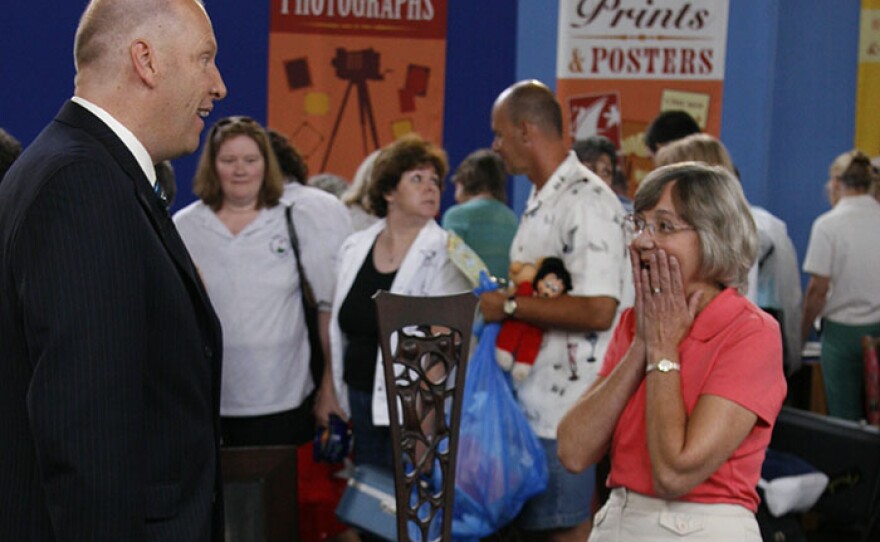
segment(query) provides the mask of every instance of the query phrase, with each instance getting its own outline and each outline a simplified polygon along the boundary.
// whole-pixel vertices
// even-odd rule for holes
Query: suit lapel
[[[185,280],[188,280],[198,293],[202,304],[210,315],[215,326],[219,326],[205,289],[195,269],[188,252],[170,218],[166,209],[162,207],[143,171],[130,151],[119,137],[103,122],[87,110],[73,102],[69,101],[62,108],[57,116],[56,120],[75,126],[86,131],[100,142],[124,171],[132,182],[136,198],[174,263]]]

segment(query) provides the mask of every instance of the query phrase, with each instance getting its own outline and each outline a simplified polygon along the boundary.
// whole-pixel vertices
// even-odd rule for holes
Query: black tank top
[[[387,273],[380,273],[376,268],[373,261],[373,246],[368,254],[339,310],[338,319],[339,325],[348,342],[343,355],[343,378],[346,384],[359,391],[372,391],[374,382],[376,360],[379,346],[379,333],[375,302],[371,297],[379,290],[389,290],[398,270]]]

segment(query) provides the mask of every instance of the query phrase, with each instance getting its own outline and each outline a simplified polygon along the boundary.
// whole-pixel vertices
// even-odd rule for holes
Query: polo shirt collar
[[[692,326],[690,337],[703,342],[710,340],[728,326],[745,307],[744,303],[750,303],[745,297],[740,296],[735,288],[727,287],[713,299],[697,316]]]
[[[533,184],[529,198],[526,204],[525,213],[533,213],[545,202],[550,201],[555,198],[567,188],[571,184],[584,178],[579,168],[579,162],[574,151],[569,151],[567,157],[558,167],[544,186],[538,191]]]
[[[835,208],[855,208],[875,205],[876,201],[872,195],[868,194],[860,194],[856,195],[846,196],[841,198]]]

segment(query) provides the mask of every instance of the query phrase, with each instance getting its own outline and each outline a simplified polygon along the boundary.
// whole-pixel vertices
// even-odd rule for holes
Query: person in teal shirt
[[[495,153],[488,149],[480,149],[467,156],[457,168],[452,178],[455,188],[455,199],[457,204],[448,209],[442,218],[442,226],[458,235],[476,252],[485,263],[493,276],[507,279],[509,264],[509,249],[518,226],[518,216],[507,206],[505,185],[506,179],[503,163]]]

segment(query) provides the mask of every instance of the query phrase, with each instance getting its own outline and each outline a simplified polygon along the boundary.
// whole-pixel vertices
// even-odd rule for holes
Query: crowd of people
[[[445,150],[415,134],[405,135],[366,156],[351,181],[324,171],[310,177],[307,163],[285,135],[243,115],[220,118],[206,132],[192,186],[196,201],[170,214],[177,187],[171,159],[198,151],[206,117],[228,91],[214,62],[217,49],[209,16],[199,0],[90,0],[77,30],[74,52],[77,70],[74,95],[28,149],[0,128],[0,334],[3,338],[0,465],[0,532],[16,540],[223,540],[223,503],[219,447],[303,445],[335,415],[352,425],[354,463],[391,470],[392,448],[374,295],[379,289],[414,296],[436,296],[473,290],[473,281],[450,256],[450,239],[460,239],[479,256],[489,273],[511,287],[480,294],[478,310],[482,322],[520,321],[543,331],[530,371],[514,381],[516,399],[547,455],[548,489],[527,501],[511,527],[519,540],[672,540],[699,529],[704,540],[759,540],[757,483],[789,377],[800,371],[802,344],[818,333],[829,414],[856,421],[866,416],[861,336],[880,335],[880,256],[867,232],[880,231],[878,166],[857,149],[843,153],[831,164],[826,191],[832,208],[814,221],[802,267],[809,280],[802,297],[797,254],[784,221],[747,201],[729,150],[682,111],[664,111],[645,129],[644,144],[656,168],[631,187],[613,141],[598,135],[569,145],[563,132],[562,109],[552,90],[537,80],[520,81],[501,91],[488,115],[494,137],[490,148],[473,150],[451,173],[456,204],[441,213],[441,197],[449,166]],[[560,295],[522,295],[510,270],[557,260],[569,279]],[[521,217],[512,212],[506,193],[508,175],[524,175],[531,188]]]

